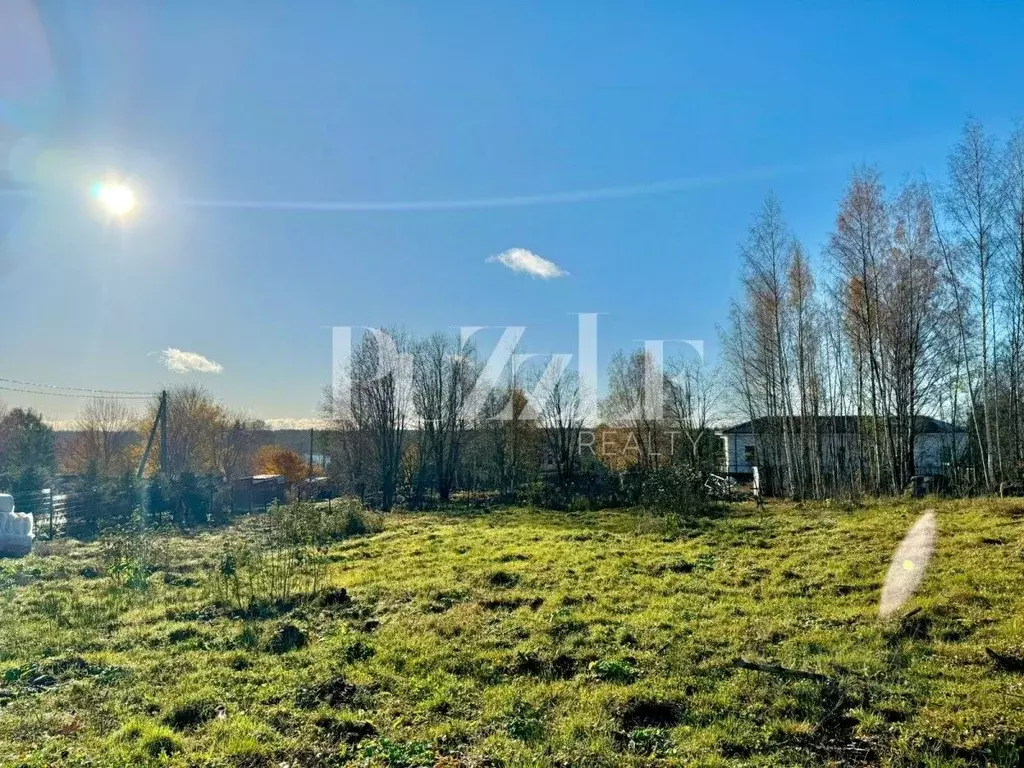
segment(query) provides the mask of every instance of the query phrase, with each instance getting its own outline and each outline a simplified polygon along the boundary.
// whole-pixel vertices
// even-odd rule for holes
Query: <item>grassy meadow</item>
[[[708,518],[689,521],[630,512],[556,513],[521,508],[387,516],[382,531],[349,538],[318,551],[308,579],[283,587],[289,595],[270,604],[246,603],[235,562],[223,554],[246,528],[156,538],[145,546],[145,569],[111,565],[111,542],[40,541],[32,556],[0,562],[0,764],[7,766],[580,766],[1017,766],[1024,765],[1024,671],[1001,668],[985,648],[1010,657],[1024,657],[1024,503],[1014,500],[873,502],[859,507],[821,504],[735,505]],[[927,508],[936,508],[940,538],[922,588],[895,620],[878,620],[878,596],[892,553],[915,519]],[[823,675],[812,678],[735,667],[737,659]]]

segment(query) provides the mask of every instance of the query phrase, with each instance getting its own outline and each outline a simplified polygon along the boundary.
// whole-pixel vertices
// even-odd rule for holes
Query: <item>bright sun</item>
[[[93,196],[107,213],[114,217],[121,218],[131,213],[136,208],[136,198],[132,189],[122,182],[102,182],[95,185],[93,189]]]

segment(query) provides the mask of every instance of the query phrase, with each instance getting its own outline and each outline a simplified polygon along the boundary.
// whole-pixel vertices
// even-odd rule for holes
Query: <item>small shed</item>
[[[275,501],[281,503],[285,502],[286,479],[283,475],[267,474],[241,478],[232,482],[231,491],[232,510],[236,513],[252,512],[258,510],[264,510]]]

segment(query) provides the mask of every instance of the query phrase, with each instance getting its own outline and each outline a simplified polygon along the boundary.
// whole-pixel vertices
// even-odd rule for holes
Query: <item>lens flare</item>
[[[924,578],[926,568],[933,552],[936,533],[936,519],[933,511],[928,511],[917,520],[895,552],[883,586],[879,611],[881,618],[887,618],[900,609],[911,597]]]

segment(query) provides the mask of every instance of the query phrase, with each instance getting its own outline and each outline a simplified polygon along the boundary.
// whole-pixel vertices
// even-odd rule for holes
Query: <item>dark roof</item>
[[[856,433],[859,419],[855,416],[818,416],[818,428],[820,432],[851,433]],[[915,430],[917,434],[953,434],[964,430],[942,420],[927,416],[916,416]],[[754,422],[757,426],[757,431],[767,431],[778,420],[765,417],[760,417],[753,422],[747,421],[719,430],[720,434],[750,434],[754,432]],[[793,425],[795,432],[800,430],[802,419],[798,417],[793,417]]]

